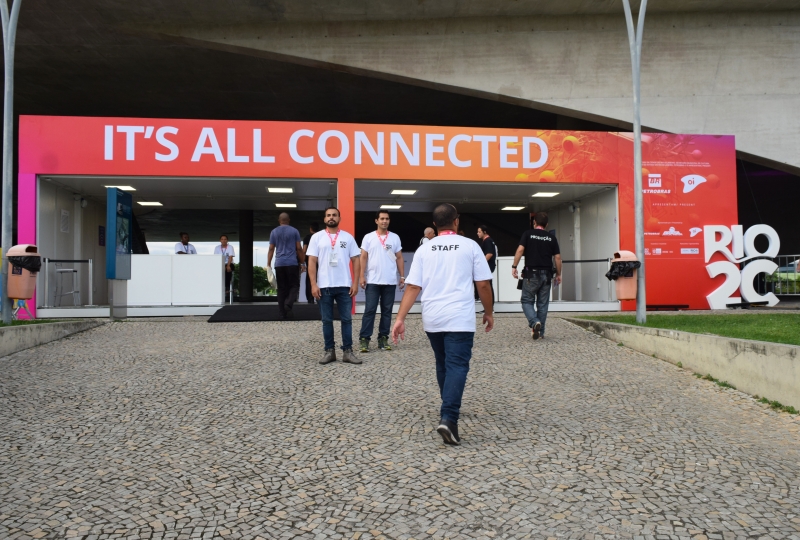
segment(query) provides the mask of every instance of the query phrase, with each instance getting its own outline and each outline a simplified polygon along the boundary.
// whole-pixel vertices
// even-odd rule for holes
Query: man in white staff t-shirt
[[[433,211],[433,220],[439,232],[439,236],[419,247],[415,254],[410,271],[406,279],[407,289],[401,303],[392,334],[394,342],[405,337],[405,318],[421,291],[423,327],[428,337],[435,356],[437,377],[442,403],[440,413],[441,420],[437,429],[446,444],[456,445],[460,444],[457,424],[471,356],[476,324],[473,285],[477,288],[484,309],[483,322],[487,333],[493,328],[493,309],[491,283],[492,275],[483,252],[475,241],[457,234],[459,218],[456,208],[449,204],[441,204]]]
[[[357,279],[360,274],[359,256],[361,252],[353,236],[339,229],[340,215],[338,208],[330,207],[325,210],[325,228],[312,236],[306,254],[308,258],[308,273],[311,283],[313,296],[319,300],[325,345],[325,354],[319,364],[326,364],[336,361],[333,321],[333,306],[336,301],[341,321],[343,363],[362,364],[352,351],[352,303],[358,289]],[[349,268],[352,261],[353,267],[352,276]]]

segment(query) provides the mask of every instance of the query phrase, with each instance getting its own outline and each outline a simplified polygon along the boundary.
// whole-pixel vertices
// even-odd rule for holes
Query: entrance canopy
[[[175,204],[174,190],[181,190],[181,204],[200,209],[213,205],[250,208],[267,195],[265,185],[291,181],[297,188],[291,195],[298,209],[317,209],[334,200],[342,213],[341,228],[354,232],[356,209],[373,210],[386,180],[415,192],[416,199],[399,196],[402,211],[428,211],[440,199],[468,210],[472,204],[515,206],[524,213],[544,206],[533,197],[539,190],[560,192],[556,197],[581,197],[580,185],[595,191],[604,186],[616,187],[619,249],[634,250],[632,135],[625,133],[354,124],[21,116],[19,134],[19,243],[37,243],[37,178],[80,182],[92,189],[134,181],[141,186],[141,197],[163,197],[162,205]],[[735,224],[737,220],[734,137],[654,134],[643,136],[647,248],[653,258],[648,260],[648,299],[654,303],[707,307],[705,297],[719,285],[707,275],[699,231],[706,224]]]

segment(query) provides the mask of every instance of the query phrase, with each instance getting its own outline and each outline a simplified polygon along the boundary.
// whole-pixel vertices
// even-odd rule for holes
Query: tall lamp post
[[[2,319],[5,324],[10,324],[12,319],[12,310],[11,301],[8,295],[8,266],[5,254],[12,245],[13,197],[13,117],[14,75],[14,56],[17,25],[21,0],[15,0],[9,13],[7,0],[0,0],[0,15],[2,15],[3,51],[5,68],[4,93],[2,176],[2,232],[0,236],[0,245],[2,249],[2,257],[0,261],[2,268]]]
[[[644,223],[642,181],[642,162],[640,104],[640,65],[643,29],[647,0],[642,0],[639,8],[637,25],[635,29],[629,0],[623,0],[623,4],[626,18],[632,68],[633,100],[634,163],[635,231],[635,250],[637,258],[641,263],[638,273],[636,307],[636,321],[642,324],[646,322],[645,258],[644,253]]]

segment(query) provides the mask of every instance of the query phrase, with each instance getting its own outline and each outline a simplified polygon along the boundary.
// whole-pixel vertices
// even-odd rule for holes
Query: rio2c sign
[[[730,305],[742,303],[742,299],[748,303],[765,302],[771,307],[780,302],[772,292],[760,296],[755,290],[753,284],[755,277],[762,272],[771,276],[778,268],[777,264],[767,258],[777,257],[780,247],[780,240],[776,231],[768,225],[761,224],[752,226],[744,233],[742,225],[725,226],[711,225],[704,226],[704,247],[706,268],[711,278],[724,274],[727,280],[707,297],[710,309],[724,309]],[[768,249],[762,253],[755,248],[755,239],[763,234],[769,241]],[[728,261],[719,261],[708,264],[712,256],[717,253],[723,255]],[[756,259],[746,265],[740,270],[740,263]],[[732,296],[739,289],[741,297]]]

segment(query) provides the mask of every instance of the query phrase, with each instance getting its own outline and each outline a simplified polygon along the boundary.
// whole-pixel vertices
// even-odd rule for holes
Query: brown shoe
[[[319,365],[320,364],[324,365],[329,363],[334,362],[338,359],[336,357],[336,353],[335,349],[328,349],[330,350],[326,350],[323,359],[319,361]]]
[[[362,364],[362,362],[355,354],[352,349],[344,350],[343,355],[342,362],[345,363],[358,364]]]

